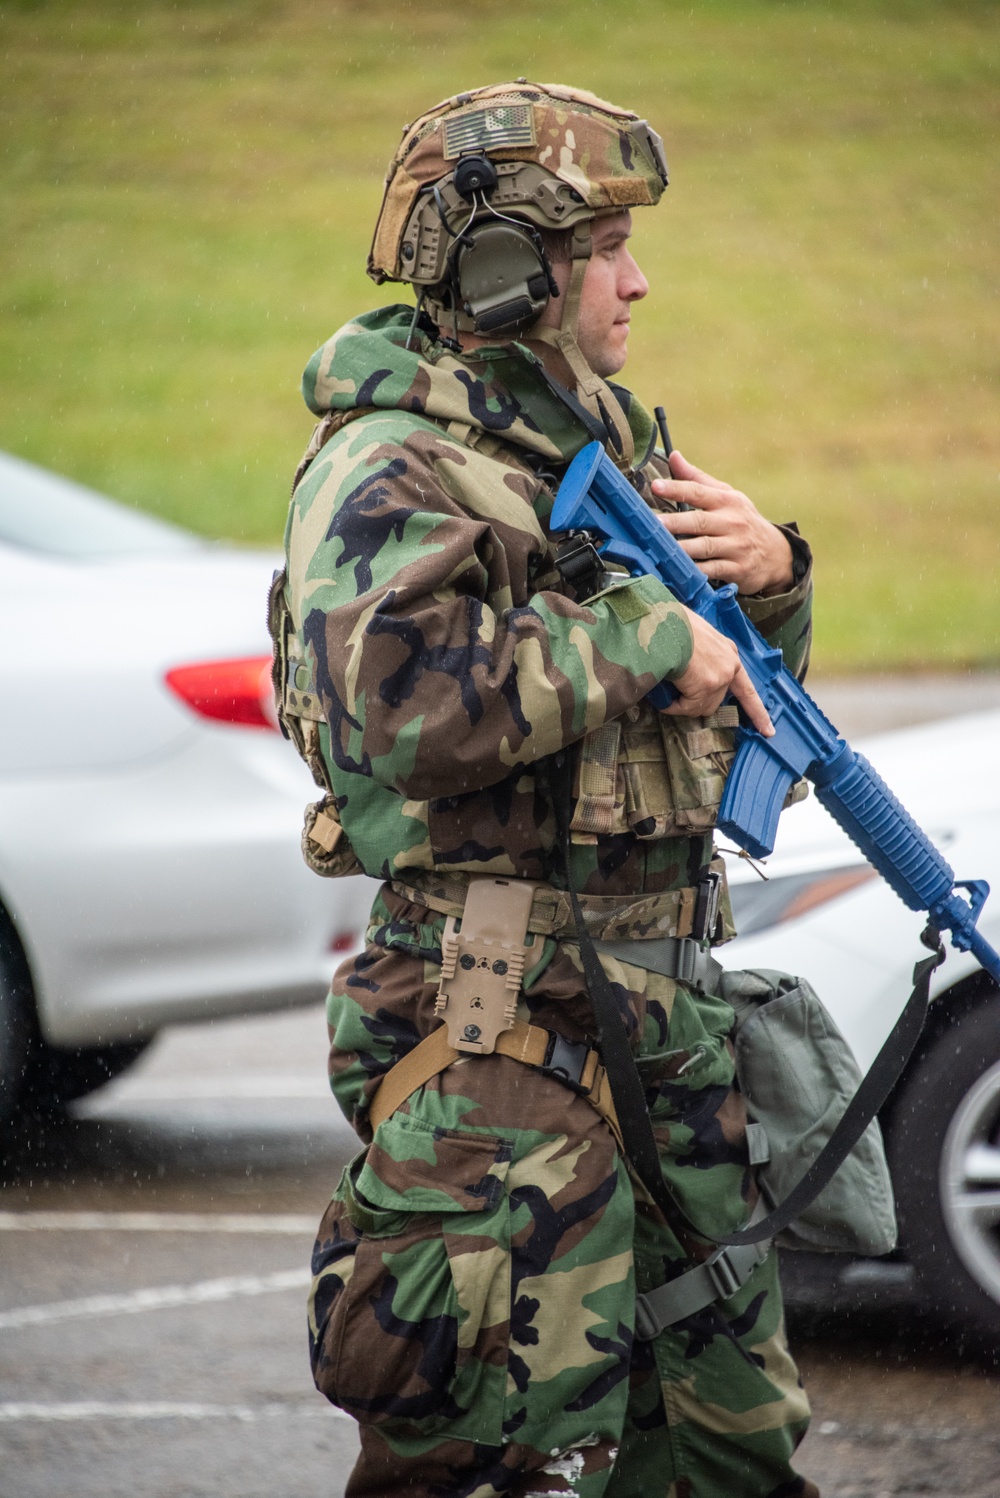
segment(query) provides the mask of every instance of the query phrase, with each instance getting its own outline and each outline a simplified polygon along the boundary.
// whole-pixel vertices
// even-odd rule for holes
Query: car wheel
[[[94,1048],[59,1048],[49,1045],[36,1035],[31,1041],[23,1082],[22,1107],[38,1112],[57,1112],[66,1104],[99,1089],[134,1063],[150,1044],[149,1037],[138,1042],[113,1044]]]
[[[995,1344],[1000,1335],[1000,1002],[1000,997],[960,1016],[937,1037],[905,1083],[890,1123],[889,1154],[898,1207],[902,1246],[912,1260],[921,1285],[937,1312],[951,1323]]]
[[[5,1126],[15,1117],[21,1105],[26,1067],[32,1031],[30,1001],[30,993],[26,988],[19,951],[10,942],[7,931],[0,921],[0,1126]]]

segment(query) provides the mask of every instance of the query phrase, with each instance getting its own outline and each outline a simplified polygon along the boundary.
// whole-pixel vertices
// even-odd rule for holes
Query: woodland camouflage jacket
[[[690,884],[711,855],[710,832],[731,749],[731,733],[717,722],[657,716],[642,701],[656,680],[683,672],[692,646],[684,610],[656,578],[624,579],[585,604],[574,602],[554,566],[554,547],[546,525],[559,475],[592,434],[556,394],[531,350],[516,344],[457,357],[419,333],[406,349],[412,311],[397,305],[349,322],[316,353],[304,374],[304,397],[320,421],[300,473],[287,528],[285,711],[312,734],[314,774],[331,788],[352,848],[369,874],[405,879],[420,871],[503,874],[559,882],[552,855],[554,823],[540,763],[560,749],[579,744],[573,877],[579,889],[602,895],[651,893]],[[809,551],[793,533],[798,582],[783,596],[741,600],[746,612],[795,672],[804,673],[810,643]],[[618,394],[634,434],[639,487],[649,500],[648,477],[662,470],[650,417],[624,389]]]

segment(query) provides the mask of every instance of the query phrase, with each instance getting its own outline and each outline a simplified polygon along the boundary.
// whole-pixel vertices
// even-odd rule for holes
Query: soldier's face
[[[648,294],[648,283],[629,250],[628,242],[632,227],[630,212],[624,211],[592,222],[592,254],[587,266],[580,303],[578,342],[586,360],[598,375],[605,378],[617,374],[626,363],[631,305]],[[563,296],[569,281],[572,264],[564,262],[554,265],[553,270],[561,295],[551,299],[540,321],[551,326],[558,326],[562,316]]]

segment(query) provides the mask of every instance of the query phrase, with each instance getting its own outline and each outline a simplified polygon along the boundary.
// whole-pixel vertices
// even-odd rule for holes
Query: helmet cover
[[[668,181],[661,138],[634,113],[609,104],[587,91],[517,80],[450,97],[406,127],[387,175],[385,191],[367,268],[373,281],[405,281],[427,290],[442,281],[454,240],[477,216],[477,197],[455,187],[455,174],[462,158],[486,157],[496,170],[496,186],[478,200],[483,210],[511,217],[538,230],[560,230],[631,207],[657,204]]]

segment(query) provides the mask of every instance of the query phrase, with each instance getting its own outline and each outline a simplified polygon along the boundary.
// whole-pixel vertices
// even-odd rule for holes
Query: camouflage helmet
[[[521,79],[450,97],[406,127],[390,166],[367,269],[373,281],[407,281],[427,295],[431,310],[450,309],[458,326],[486,331],[479,316],[469,320],[469,296],[458,296],[459,264],[475,233],[479,254],[467,258],[463,280],[471,280],[474,300],[489,327],[488,286],[499,263],[516,267],[522,290],[521,327],[541,314],[553,285],[539,230],[584,229],[592,218],[659,201],[668,179],[662,141],[644,120],[587,92],[557,85],[534,84]],[[511,316],[505,324],[499,303],[493,315],[496,332],[510,331]]]

